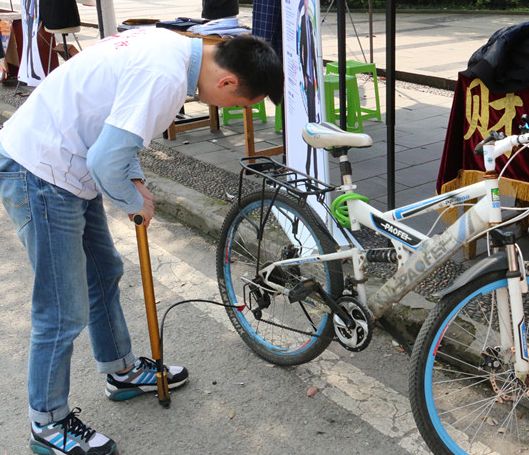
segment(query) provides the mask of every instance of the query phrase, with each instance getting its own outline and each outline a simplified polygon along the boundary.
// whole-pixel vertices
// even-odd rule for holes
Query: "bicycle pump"
[[[132,217],[135,224],[141,274],[145,305],[152,357],[157,366],[157,388],[159,404],[168,409],[171,400],[168,387],[167,372],[163,365],[160,335],[152,274],[151,264],[148,241],[147,230],[144,224],[144,219],[142,215],[137,214]]]

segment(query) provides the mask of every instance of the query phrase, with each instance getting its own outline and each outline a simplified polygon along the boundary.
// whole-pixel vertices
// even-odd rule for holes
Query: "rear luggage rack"
[[[239,200],[242,193],[243,175],[252,175],[263,179],[263,187],[268,186],[277,189],[283,188],[291,195],[300,199],[305,199],[309,196],[316,196],[319,201],[323,200],[326,193],[333,191],[336,187],[316,179],[300,171],[288,167],[268,157],[245,157],[240,159],[240,163],[242,167],[239,180]]]

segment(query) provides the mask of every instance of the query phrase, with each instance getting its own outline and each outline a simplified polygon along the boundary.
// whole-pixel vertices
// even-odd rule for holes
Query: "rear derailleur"
[[[249,284],[249,295],[247,300],[246,295],[246,291],[244,299],[246,306],[250,309],[256,320],[261,320],[263,315],[263,310],[269,307],[271,303],[271,299],[270,294],[265,288],[263,279],[260,277],[256,277],[253,282]]]

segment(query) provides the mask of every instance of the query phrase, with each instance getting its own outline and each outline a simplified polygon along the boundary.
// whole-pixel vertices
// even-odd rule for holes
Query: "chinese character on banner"
[[[492,131],[500,132],[506,135],[519,134],[520,117],[525,113],[529,113],[529,88],[509,93],[492,92],[480,78],[469,78],[460,73],[457,82],[437,182],[437,190],[439,194],[480,181],[484,174],[483,156],[473,152],[476,146]],[[529,159],[527,153],[521,152],[505,171],[502,191],[523,200],[529,201]],[[497,172],[503,169],[508,157],[504,156],[497,159]]]
[[[468,87],[466,91],[465,111],[468,128],[463,139],[467,140],[471,138],[477,130],[480,132],[481,140],[488,136],[490,131],[502,131],[507,135],[512,135],[512,124],[516,117],[516,108],[523,106],[522,99],[513,93],[508,93],[503,97],[491,102],[489,90],[480,79],[474,79]],[[502,115],[495,124],[489,126],[490,110],[498,112]]]
[[[36,86],[46,77],[42,65],[39,52],[37,38],[38,40],[39,16],[39,0],[21,0],[21,12],[23,39],[23,44],[22,53],[18,75],[19,80],[26,83],[30,86]]]

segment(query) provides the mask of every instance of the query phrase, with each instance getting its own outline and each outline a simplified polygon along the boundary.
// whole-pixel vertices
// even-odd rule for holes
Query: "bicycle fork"
[[[503,290],[497,294],[498,317],[499,321],[501,341],[503,349],[510,349],[515,358],[515,372],[518,379],[525,383],[529,372],[529,358],[527,344],[527,327],[525,319],[522,297],[522,293],[527,291],[527,285],[525,279],[525,274],[520,265],[520,261],[516,246],[514,242],[514,235],[505,246],[508,262],[508,270],[506,275],[508,284],[507,291]],[[509,325],[509,318],[511,322]]]

